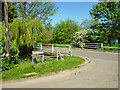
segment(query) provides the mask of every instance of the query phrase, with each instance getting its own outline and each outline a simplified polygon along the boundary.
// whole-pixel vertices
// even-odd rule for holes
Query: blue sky
[[[89,19],[90,18],[89,11],[93,6],[94,5],[98,3],[99,2],[56,2],[56,6],[60,8],[58,10],[53,16],[49,17],[52,19],[52,25],[53,25],[61,20],[65,21],[67,19],[71,19],[77,22],[81,23],[82,20],[88,18]]]

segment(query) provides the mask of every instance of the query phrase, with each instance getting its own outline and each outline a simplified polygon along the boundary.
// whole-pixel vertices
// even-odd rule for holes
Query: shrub
[[[18,57],[19,59],[18,50],[16,47],[12,46],[11,46],[9,50],[10,51],[10,55],[9,56],[5,56],[3,57],[1,67],[2,65],[2,71],[8,70],[14,67],[15,64],[18,64],[19,60]]]

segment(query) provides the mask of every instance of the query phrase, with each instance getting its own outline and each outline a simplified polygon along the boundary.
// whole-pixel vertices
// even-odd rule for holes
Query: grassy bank
[[[71,57],[65,57],[64,60],[59,60],[57,63],[56,59],[50,60],[51,61],[46,61],[44,64],[40,63],[34,63],[33,67],[32,64],[29,60],[29,62],[21,62],[20,64],[16,65],[16,67],[10,70],[3,71],[2,74],[2,80],[8,80],[17,79],[24,78],[32,76],[38,76],[52,72],[62,71],[63,70],[68,69],[77,68],[79,64],[83,63],[85,60],[82,58],[74,56],[69,56]],[[31,73],[34,72],[37,74],[27,75],[24,74]]]
[[[99,48],[100,49],[95,49],[96,51],[105,52],[117,52],[115,53],[120,52],[120,50],[116,49],[112,49],[106,48],[103,49]]]
[[[100,48],[96,49],[89,49],[79,48],[73,47],[73,49],[77,49],[84,50],[93,51],[106,52],[112,52],[116,53],[120,52],[120,50],[114,49],[105,48],[107,49]]]

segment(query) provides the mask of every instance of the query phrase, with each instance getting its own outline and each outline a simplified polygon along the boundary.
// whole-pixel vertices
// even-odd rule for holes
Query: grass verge
[[[8,70],[2,72],[2,79],[3,81],[8,80],[17,79],[29,77],[34,76],[38,76],[52,72],[62,71],[63,70],[68,69],[77,68],[79,64],[83,63],[85,60],[83,58],[74,56],[69,56],[71,57],[65,57],[64,60],[60,60],[56,61],[56,59],[50,60],[51,61],[46,61],[44,64],[40,63],[34,63],[33,67],[32,64],[29,60],[29,62],[21,62],[20,64],[16,65],[16,67],[12,69]],[[34,72],[37,74],[27,75],[27,76],[24,74],[31,73]]]
[[[102,48],[94,49],[90,49],[78,48],[73,47],[73,49],[78,49],[83,50],[94,51],[105,52],[109,52],[120,53],[120,50],[116,49],[111,49],[107,48],[103,49],[104,48],[100,49]]]

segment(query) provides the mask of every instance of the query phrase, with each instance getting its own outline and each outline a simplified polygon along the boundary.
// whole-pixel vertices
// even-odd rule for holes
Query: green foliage
[[[87,19],[83,19],[80,25],[81,28],[86,29],[84,30],[91,29],[89,28],[92,22],[92,21],[86,18]]]
[[[2,65],[1,63],[2,69],[2,71],[8,70],[14,67],[16,63],[17,65],[19,61],[18,57],[19,59],[18,50],[16,47],[11,46],[9,49],[10,53],[10,55],[8,56],[4,56],[4,58],[2,60]]]
[[[92,28],[96,29],[97,30],[96,32],[96,36],[99,36],[97,40],[99,41],[97,42],[102,42],[106,44],[108,44],[109,43],[110,45],[111,39],[120,39],[120,34],[119,30],[120,32],[120,26],[119,28],[120,24],[120,19],[119,21],[120,15],[119,16],[120,12],[120,6],[119,8],[120,2],[101,2],[97,4],[93,6],[93,7],[90,11],[90,13],[95,20],[99,20],[99,23],[97,23],[93,25],[92,24]]]
[[[17,54],[19,54],[21,58],[24,58],[29,56],[29,54],[31,54],[33,47],[34,43],[39,42],[42,40],[43,32],[43,28],[44,30],[42,23],[40,22],[41,21],[36,19],[32,20],[18,19],[14,19],[12,23],[9,23],[9,45],[11,49],[12,46],[18,50]],[[4,22],[3,21],[2,36],[2,50],[4,54],[5,48],[4,48],[5,46],[5,39],[4,28],[5,30],[4,26]]]
[[[45,30],[52,31],[53,29],[53,27],[51,23],[52,21],[52,19],[48,19],[45,23]]]
[[[2,22],[0,22],[0,47],[2,46]],[[0,49],[0,53],[1,53],[1,49]]]
[[[44,30],[43,33],[42,41],[40,42],[48,44],[52,42],[52,31]]]
[[[23,19],[14,19],[12,23],[9,23],[9,45],[10,55],[9,57],[5,57],[3,60],[2,64],[3,66],[3,70],[12,68],[14,66],[13,64],[17,63],[18,57],[19,54],[21,58],[28,58],[26,57],[30,56],[31,53],[33,48],[34,43],[39,42],[41,41],[43,34],[43,28],[44,30],[42,23],[40,22],[41,21],[36,19],[32,20],[28,20],[30,21]],[[5,52],[5,39],[4,28],[5,30],[4,26],[4,22],[3,21],[2,33],[3,31],[2,36],[2,54],[6,53]]]
[[[17,7],[15,5],[18,3],[14,2],[8,2],[8,22],[12,22],[14,18],[17,18],[18,17],[17,12]],[[2,2],[2,21],[4,21],[4,2]]]
[[[86,19],[88,18],[82,20],[81,25],[80,23],[81,30],[79,31],[79,35],[75,35],[76,39],[75,37],[75,42],[80,44],[82,42],[89,42],[87,41],[92,42],[97,42],[97,36],[96,38],[97,34],[96,36],[97,30],[98,29],[93,28],[96,26],[93,26],[99,23],[99,21],[97,20],[95,20],[91,15],[90,19]],[[84,31],[84,29],[87,33],[85,35]],[[82,38],[83,38],[83,39],[82,40]],[[75,43],[75,45],[76,45],[76,44]]]
[[[116,44],[118,45],[114,45],[113,47],[120,47],[120,44]]]
[[[53,27],[51,23],[52,19],[48,19],[44,24],[44,29],[41,43],[46,43],[47,44],[52,42],[52,39]]]
[[[74,37],[73,36],[75,32],[79,30],[79,26],[78,25],[75,21],[71,20],[67,19],[69,20],[64,21],[60,21],[60,23],[57,23],[54,28],[53,35],[53,41],[54,43],[63,44],[68,44],[69,42],[69,44],[73,42]]]
[[[39,18],[44,21],[44,20],[48,19],[48,17],[53,15],[57,10],[59,8],[57,8],[55,3],[51,2],[19,2],[19,4],[18,2],[16,6],[18,11],[18,16],[21,17],[25,18],[26,19],[33,18],[31,19],[38,18]]]
[[[51,2],[8,2],[8,12],[9,20],[8,18],[9,24],[9,42],[10,56],[8,57],[5,56],[2,63],[3,70],[7,70],[13,67],[16,62],[17,64],[18,57],[22,58],[31,57],[31,53],[33,49],[33,45],[38,42],[50,43],[52,36],[52,32],[50,31],[46,31],[48,30],[51,23],[50,22],[50,21],[45,25],[46,20],[48,20],[48,17],[53,15],[57,10],[55,3]],[[2,16],[3,20],[2,27],[2,38],[0,38],[2,41],[2,54],[5,54],[5,33],[4,14],[4,3],[2,3],[2,12],[3,12]],[[43,27],[46,26],[48,27]],[[1,35],[1,31],[0,33]],[[0,44],[1,46],[1,42]],[[20,18],[17,18],[18,17]],[[51,27],[52,29],[52,26]],[[9,65],[10,64],[12,65]]]
[[[33,48],[34,43],[41,41],[42,34],[43,30],[43,27],[40,21],[35,19],[36,20],[31,20],[27,21],[24,19],[16,19],[11,23],[9,25],[9,37],[10,45],[12,45],[20,49],[21,52],[23,48],[24,50],[24,48],[29,50],[30,47],[30,50],[32,46]],[[23,52],[24,54],[24,51]]]
[[[53,14],[57,11],[58,7],[56,7],[56,4],[52,2],[8,2],[8,17],[9,15],[8,21],[11,22],[13,21],[13,19],[18,17],[21,18],[21,17],[25,19],[33,18],[32,19],[38,18],[42,20],[43,21],[47,20],[49,16],[55,15]],[[2,21],[4,21],[4,1],[2,4]]]

